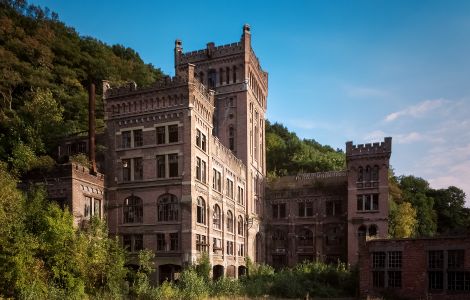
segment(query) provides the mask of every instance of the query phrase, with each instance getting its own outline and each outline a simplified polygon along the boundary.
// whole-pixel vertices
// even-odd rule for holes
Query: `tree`
[[[405,238],[414,237],[417,223],[416,215],[417,215],[416,211],[409,202],[403,202],[398,204],[393,201],[390,201],[389,226],[389,233],[391,237],[396,238]]]
[[[429,190],[428,195],[434,199],[434,209],[437,214],[437,224],[438,232],[442,234],[460,234],[465,233],[470,223],[469,216],[469,209],[464,206],[466,195],[462,190],[454,186],[447,187],[447,189]]]

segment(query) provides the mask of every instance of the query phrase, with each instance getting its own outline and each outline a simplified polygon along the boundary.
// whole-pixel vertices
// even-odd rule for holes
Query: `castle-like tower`
[[[195,262],[203,252],[208,252],[213,268],[213,276],[237,276],[245,272],[246,256],[261,259],[262,238],[258,233],[261,229],[262,202],[264,195],[265,162],[264,119],[267,91],[267,74],[261,68],[251,47],[249,26],[244,25],[241,42],[217,47],[210,42],[205,50],[183,53],[181,41],[175,41],[175,76],[146,88],[139,88],[134,84],[112,89],[105,81],[103,88],[105,103],[106,138],[109,148],[107,160],[108,222],[111,234],[119,235],[125,247],[133,254],[145,247],[155,252],[157,269],[156,280],[174,279],[183,266]]]
[[[348,178],[347,182],[348,200],[347,220],[348,224],[348,262],[353,264],[357,263],[358,257],[359,245],[369,236],[375,236],[381,238],[386,238],[388,233],[389,197],[389,163],[392,147],[392,137],[386,137],[383,142],[379,143],[354,145],[351,141],[346,144],[346,154]]]
[[[177,76],[186,70],[187,63],[195,65],[195,76],[202,84],[215,91],[213,125],[213,135],[247,166],[246,180],[247,184],[246,193],[247,197],[246,214],[249,221],[249,238],[253,239],[260,230],[263,208],[264,190],[266,170],[265,145],[265,115],[267,107],[268,81],[268,75],[261,67],[259,61],[251,47],[251,34],[249,25],[244,25],[241,41],[227,45],[215,46],[212,42],[207,44],[207,49],[184,53],[181,40],[175,40],[175,72]],[[262,236],[257,235],[258,243],[253,240],[255,247],[247,249],[250,257],[260,260]],[[254,252],[258,246],[258,255]]]

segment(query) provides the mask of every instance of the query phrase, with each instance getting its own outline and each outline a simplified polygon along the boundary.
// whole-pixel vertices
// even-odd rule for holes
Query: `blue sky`
[[[269,73],[268,120],[281,122],[303,138],[313,138],[321,143],[344,149],[344,143],[349,140],[359,143],[379,141],[385,136],[393,136],[393,151],[391,163],[397,175],[411,174],[425,178],[435,189],[455,184],[470,195],[470,49],[470,1],[244,1],[141,1],[133,3],[126,1],[69,1],[38,0],[31,2],[49,8],[59,14],[60,19],[83,35],[93,36],[109,44],[122,44],[136,50],[145,61],[161,68],[165,73],[173,74],[173,48],[175,39],[182,39],[185,52],[204,48],[207,42],[213,42],[217,45],[239,41],[244,23],[251,25],[253,47],[264,69]]]

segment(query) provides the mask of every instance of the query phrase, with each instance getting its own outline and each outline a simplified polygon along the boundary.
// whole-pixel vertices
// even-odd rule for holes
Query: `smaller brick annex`
[[[365,242],[360,251],[359,265],[360,273],[360,293],[362,298],[384,295],[399,299],[470,299],[470,237],[450,237],[424,238],[415,239],[373,240]]]

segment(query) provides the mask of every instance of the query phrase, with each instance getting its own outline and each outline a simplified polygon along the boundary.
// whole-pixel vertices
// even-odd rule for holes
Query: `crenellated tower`
[[[365,239],[374,237],[383,238],[387,237],[388,229],[388,200],[389,186],[388,182],[389,168],[389,163],[392,147],[392,137],[385,137],[384,142],[378,143],[353,145],[352,141],[346,143],[346,157],[348,177],[348,210],[347,214],[348,218],[348,261],[351,265],[357,263],[359,246]]]

